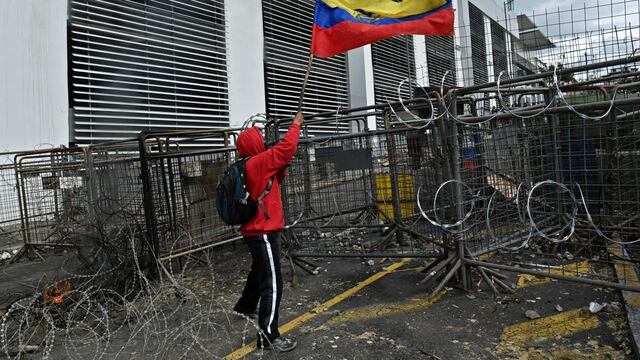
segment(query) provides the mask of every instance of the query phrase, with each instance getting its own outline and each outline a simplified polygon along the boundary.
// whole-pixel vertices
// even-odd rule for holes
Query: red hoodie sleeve
[[[259,155],[265,159],[263,163],[266,168],[267,176],[270,177],[284,169],[292,159],[296,152],[300,133],[300,126],[296,124],[292,124],[289,128],[287,133],[281,141],[273,147]]]
[[[278,171],[275,176],[279,183],[282,183],[287,175],[288,174],[285,168],[283,168]]]

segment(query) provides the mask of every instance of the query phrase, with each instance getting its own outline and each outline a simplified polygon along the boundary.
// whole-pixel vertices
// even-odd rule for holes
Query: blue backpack
[[[246,163],[250,158],[244,158],[228,166],[216,188],[216,207],[219,215],[224,222],[229,225],[240,225],[245,224],[251,220],[256,216],[258,205],[263,211],[267,219],[270,219],[262,200],[270,192],[273,182],[273,177],[269,182],[266,188],[257,201],[252,199],[246,185]]]

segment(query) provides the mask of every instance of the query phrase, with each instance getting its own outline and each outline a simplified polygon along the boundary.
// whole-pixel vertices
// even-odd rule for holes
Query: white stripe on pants
[[[263,235],[263,239],[265,243],[268,255],[271,272],[272,284],[272,297],[271,312],[268,324],[267,325],[267,333],[271,335],[271,325],[274,319],[276,308],[277,293],[276,272],[275,267],[274,260],[271,248],[267,235]]]

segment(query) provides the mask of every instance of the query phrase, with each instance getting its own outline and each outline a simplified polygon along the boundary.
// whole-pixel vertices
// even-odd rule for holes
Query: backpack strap
[[[274,180],[273,176],[269,181],[266,188],[263,192],[258,198],[257,201],[258,205],[265,215],[266,219],[269,221],[270,217],[266,208],[264,205],[263,200],[270,191],[273,185]],[[245,157],[240,160],[246,163],[250,158],[251,157]],[[247,200],[249,196],[248,190],[247,193]],[[245,188],[246,190],[246,185]]]
[[[274,181],[273,180],[273,176],[269,181],[266,188],[262,194],[257,198],[258,205],[264,213],[267,220],[271,219],[266,208],[264,205],[263,200],[265,196],[269,193],[272,187]]]
[[[245,174],[246,172],[245,168],[246,162],[251,158],[249,157],[244,157],[237,161],[243,163],[243,170],[240,175],[242,178],[242,185],[245,191],[245,197],[242,199],[240,199],[240,203],[245,204],[247,204],[250,195],[247,188],[246,183],[246,178]]]

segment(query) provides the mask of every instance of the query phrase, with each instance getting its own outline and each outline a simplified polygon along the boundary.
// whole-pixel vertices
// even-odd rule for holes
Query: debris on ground
[[[589,305],[589,310],[592,314],[596,314],[603,310],[607,305],[606,303],[602,304],[600,304],[596,302],[591,302]]]
[[[537,319],[541,317],[538,312],[537,312],[534,310],[527,310],[525,313],[525,317],[526,317],[531,320]]]

